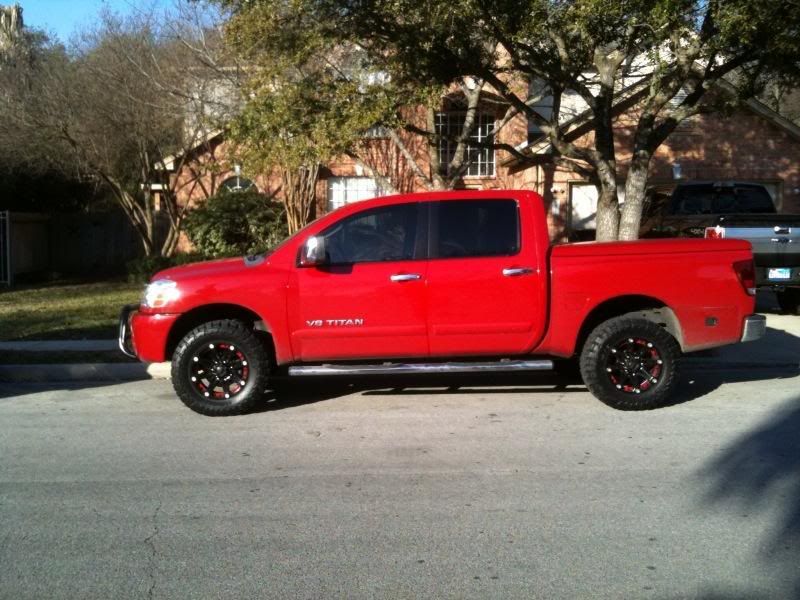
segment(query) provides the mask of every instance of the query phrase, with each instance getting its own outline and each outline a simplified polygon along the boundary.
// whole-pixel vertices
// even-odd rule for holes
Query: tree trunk
[[[599,184],[598,189],[599,193],[596,220],[596,240],[601,241],[607,241],[616,240],[618,236],[619,220],[619,208],[617,186],[617,171],[614,142],[613,103],[614,94],[613,85],[613,80],[609,82],[610,75],[600,70],[601,81],[606,81],[601,87],[595,102],[593,122],[595,126],[595,147],[596,153],[593,161]],[[609,66],[604,63],[603,67]]]
[[[638,239],[641,222],[647,184],[650,159],[650,155],[641,153],[632,160],[628,174],[625,189],[625,202],[622,208],[619,231],[619,240],[633,240]]]
[[[599,194],[596,218],[596,241],[612,241],[617,239],[619,222],[618,200],[616,190],[610,190],[600,189]]]
[[[442,172],[444,168],[440,161],[439,148],[440,141],[437,136],[429,136],[427,140],[428,157],[430,165],[432,190],[443,190],[449,188]],[[426,112],[427,122],[427,127],[429,132],[436,132],[436,127],[435,110],[429,107]]]
[[[283,201],[286,211],[287,223],[290,235],[295,233],[309,223],[315,215],[316,199],[316,187],[319,171],[319,163],[309,166],[304,166],[294,169],[284,169],[281,174],[282,180]]]
[[[617,240],[619,224],[619,209],[615,170],[600,164],[598,168],[598,200],[596,218],[596,241],[602,241]]]

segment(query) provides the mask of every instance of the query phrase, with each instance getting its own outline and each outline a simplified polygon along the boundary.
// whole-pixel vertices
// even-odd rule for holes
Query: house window
[[[451,139],[460,135],[466,115],[464,112],[446,112],[436,114],[436,133],[446,137],[439,142],[439,160],[443,168],[448,168],[455,155],[457,148],[457,143]],[[467,145],[467,168],[464,176],[471,177],[493,177],[495,173],[495,152],[493,148],[479,147]],[[478,114],[477,122],[469,139],[478,142],[491,144],[495,140],[492,133],[494,126],[494,117],[489,114]]]
[[[529,85],[529,93],[528,102],[534,101],[531,107],[544,121],[551,121],[553,114],[553,96],[547,84],[540,80],[536,79]],[[529,142],[542,137],[544,133],[538,122],[531,118],[528,119],[528,128]]]
[[[359,201],[385,195],[386,193],[377,183],[374,179],[367,177],[330,177],[328,180],[328,210],[334,210],[348,204]]]
[[[224,180],[220,185],[221,189],[228,192],[237,192],[249,190],[255,186],[254,182],[246,178],[237,175]]]

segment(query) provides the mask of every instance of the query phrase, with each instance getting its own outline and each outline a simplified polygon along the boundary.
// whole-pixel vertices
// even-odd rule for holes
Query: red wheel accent
[[[210,342],[191,357],[190,376],[191,383],[204,397],[216,400],[227,400],[242,392],[247,386],[250,371],[247,358],[241,350],[233,345],[225,342]]]
[[[638,394],[648,390],[657,383],[663,370],[663,360],[655,344],[643,338],[635,337],[630,337],[619,342],[609,351],[605,366],[606,371],[611,382],[617,389],[630,394]]]

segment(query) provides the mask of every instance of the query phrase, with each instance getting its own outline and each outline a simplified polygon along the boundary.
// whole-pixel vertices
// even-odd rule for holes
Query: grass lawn
[[[0,340],[89,339],[107,339],[116,338],[119,313],[123,305],[139,301],[144,284],[113,281],[111,282],[63,284],[57,283],[13,288],[9,290],[0,289]]]

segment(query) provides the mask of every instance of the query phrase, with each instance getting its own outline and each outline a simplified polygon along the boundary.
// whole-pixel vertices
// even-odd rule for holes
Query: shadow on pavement
[[[276,381],[275,389],[267,393],[265,405],[257,412],[278,410],[315,403],[361,392],[365,396],[396,396],[400,395],[423,396],[462,394],[478,394],[495,395],[521,393],[539,394],[588,392],[578,377],[550,372],[534,373],[523,373],[467,375],[417,375],[382,377],[332,377],[309,380],[284,378]],[[701,398],[727,383],[768,380],[796,377],[800,373],[800,369],[782,368],[740,368],[736,370],[726,367],[694,367],[688,364],[685,368],[673,401],[667,406],[673,406]]]
[[[783,409],[753,430],[743,435],[723,451],[721,455],[708,462],[699,473],[708,485],[701,502],[714,509],[724,505],[732,505],[748,511],[770,510],[779,516],[765,532],[754,559],[773,566],[792,591],[785,597],[800,598],[800,394],[795,399],[784,405]]]
[[[541,373],[534,375],[524,373],[496,374],[476,375],[433,375],[334,377],[307,379],[282,378],[275,381],[275,389],[267,393],[265,406],[259,412],[289,408],[337,398],[356,393],[361,393],[366,396],[399,395],[426,395],[482,393],[487,394],[538,393],[554,393],[585,392],[586,388],[580,383],[549,373]]]
[[[790,367],[781,367],[769,368],[761,366],[731,365],[705,365],[700,363],[692,364],[688,359],[682,367],[681,378],[672,402],[667,406],[672,406],[699,399],[711,393],[724,384],[783,379],[790,379],[800,375],[800,368]]]
[[[759,340],[715,348],[696,352],[686,355],[685,363],[690,365],[693,359],[712,359],[716,362],[728,362],[742,365],[753,364],[776,366],[791,366],[798,367],[800,363],[800,337],[784,330],[774,328],[770,326],[766,330],[765,335]],[[800,324],[800,317],[783,317],[787,319],[797,319]]]
[[[82,381],[78,382],[0,382],[0,400],[8,400],[27,395],[55,391],[73,391],[107,386],[123,382],[105,381]]]

